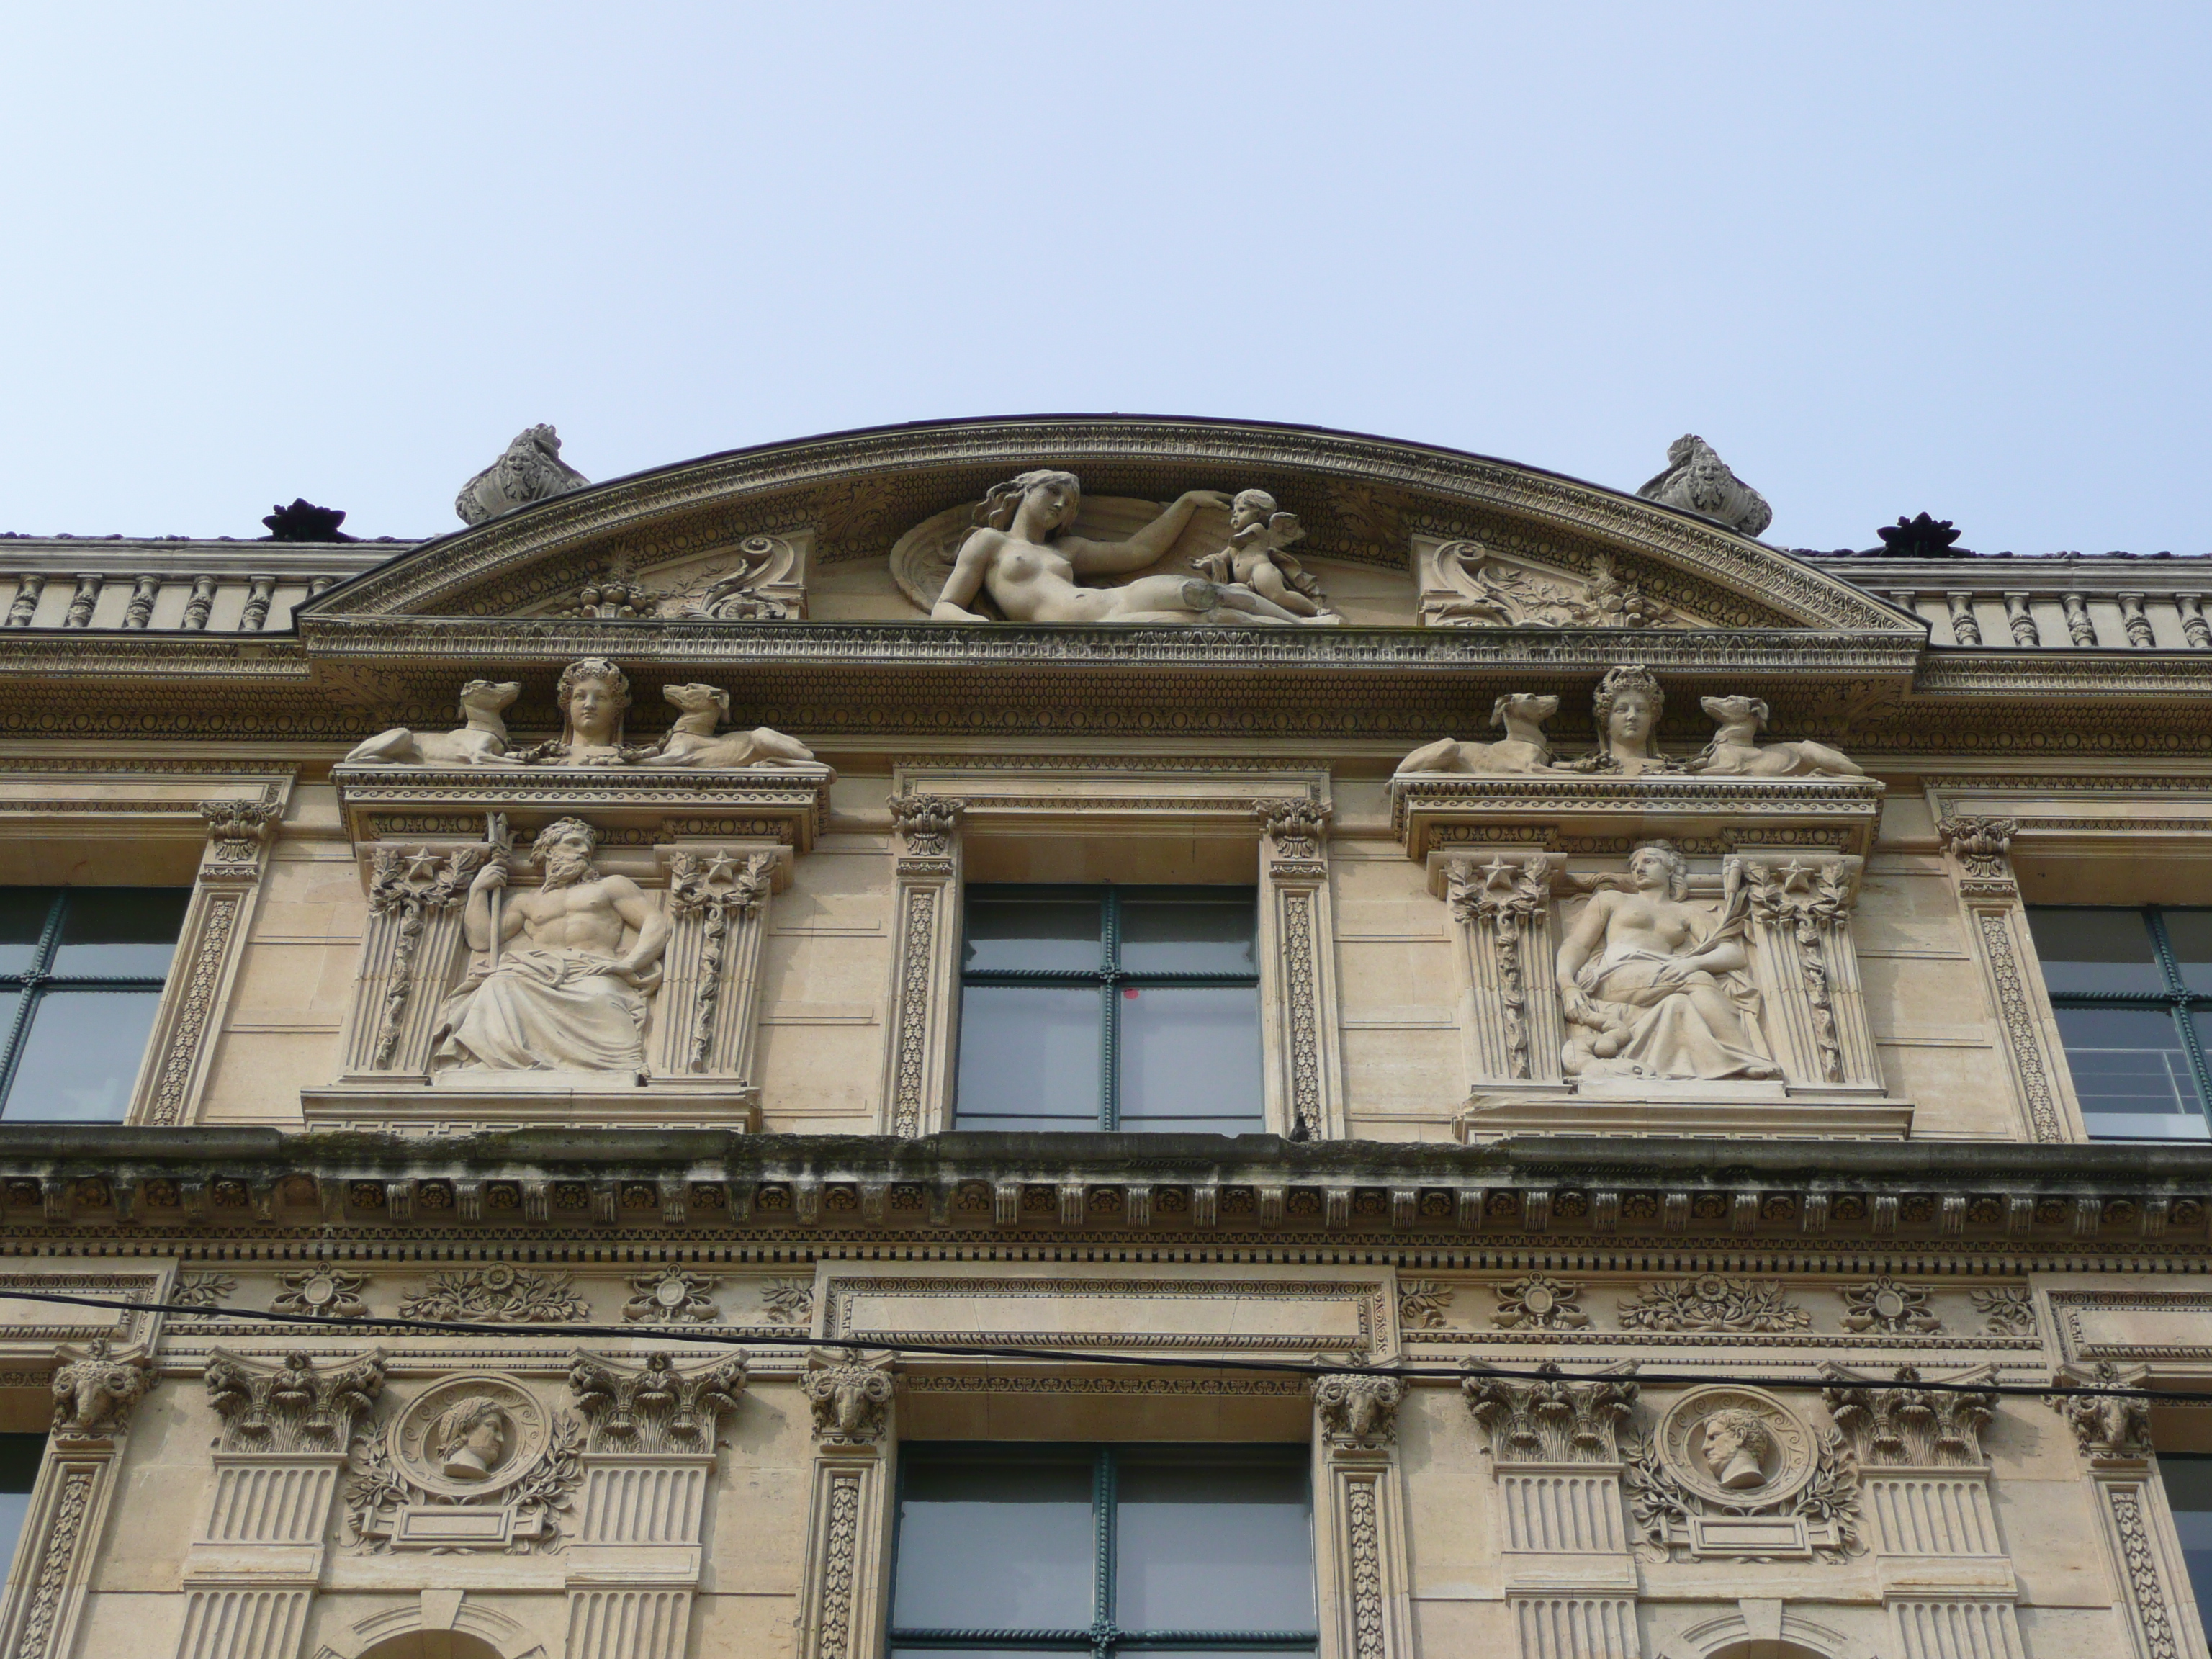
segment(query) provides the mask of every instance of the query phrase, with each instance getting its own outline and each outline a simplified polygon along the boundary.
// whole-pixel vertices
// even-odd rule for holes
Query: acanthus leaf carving
[[[906,854],[924,858],[942,858],[949,852],[951,835],[966,805],[962,799],[925,794],[891,796],[887,805]]]
[[[716,1034],[730,924],[732,916],[757,913],[770,896],[777,860],[775,853],[763,852],[737,856],[718,848],[709,856],[683,849],[672,855],[667,909],[672,919],[696,914],[701,917],[701,946],[691,1030],[689,1034],[685,1064],[695,1073],[706,1070]]]
[[[379,1349],[344,1366],[317,1367],[307,1354],[293,1353],[271,1368],[217,1348],[210,1354],[204,1377],[210,1404],[223,1424],[219,1449],[232,1453],[345,1453],[361,1425],[372,1414],[385,1382],[385,1354]]]
[[[2026,1285],[2001,1285],[1968,1291],[1972,1304],[1984,1317],[1985,1327],[1991,1334],[2008,1336],[2028,1336],[2035,1334],[2036,1321],[2032,1293]]]
[[[1473,1373],[1462,1380],[1462,1390],[1473,1416],[1490,1436],[1490,1451],[1496,1463],[1618,1464],[1632,1437],[1639,1390],[1632,1363],[1620,1368],[1618,1376],[1573,1381],[1553,1376],[1523,1381]]]
[[[1562,572],[1545,572],[1497,556],[1478,540],[1457,540],[1440,545],[1431,556],[1438,587],[1424,587],[1421,620],[1429,626],[1551,628],[1685,628],[1697,625],[1619,575],[1610,555],[1595,555],[1588,580],[1577,580]]]
[[[1984,881],[2008,880],[2011,874],[2008,860],[2010,844],[2017,831],[2017,821],[2011,817],[1948,814],[1940,819],[1936,829],[1940,845],[1957,857],[1966,875]]]
[[[732,1358],[685,1369],[664,1352],[647,1353],[639,1366],[608,1356],[578,1351],[573,1357],[568,1381],[578,1410],[588,1426],[587,1449],[592,1452],[667,1453],[712,1451],[722,1419],[735,1413],[748,1381],[747,1358],[741,1351]]]
[[[1290,797],[1255,799],[1253,813],[1260,820],[1278,858],[1313,860],[1320,856],[1322,843],[1333,808],[1329,804],[1306,798]]]
[[[1981,1437],[1984,1426],[1994,1419],[1997,1397],[1993,1392],[1925,1389],[1918,1369],[1905,1365],[1895,1371],[1895,1386],[1878,1389],[1828,1387],[1822,1394],[1833,1421],[1850,1437],[1859,1462],[1866,1468],[1986,1468]],[[1825,1369],[1831,1376],[1856,1378],[1858,1374],[1832,1364]],[[1953,1381],[1980,1380],[1978,1376],[1965,1376]]]

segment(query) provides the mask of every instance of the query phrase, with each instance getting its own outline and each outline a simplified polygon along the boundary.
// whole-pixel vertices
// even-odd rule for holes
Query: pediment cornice
[[[904,530],[1019,471],[1044,465],[1076,470],[1093,493],[1167,498],[1187,488],[1267,488],[1294,505],[1309,528],[1310,552],[1403,569],[1412,534],[1486,536],[1515,550],[1577,568],[1602,552],[1676,586],[1692,610],[1735,628],[1785,628],[1918,635],[1918,624],[1840,577],[1697,516],[1540,469],[1439,448],[1305,427],[1139,416],[1039,416],[920,424],[836,434],[716,455],[595,485],[422,544],[312,602],[301,613],[301,631],[311,636],[323,622],[380,615],[508,615],[575,580],[593,562],[621,558],[641,568],[708,551],[749,536],[813,526],[823,563],[883,556]]]

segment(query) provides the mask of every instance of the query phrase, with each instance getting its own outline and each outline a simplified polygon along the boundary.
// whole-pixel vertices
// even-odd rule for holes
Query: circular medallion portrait
[[[1695,1389],[1675,1402],[1662,1419],[1657,1438],[1660,1456],[1676,1480],[1711,1503],[1731,1508],[1764,1507],[1788,1499],[1810,1480],[1815,1462],[1813,1436],[1798,1418],[1779,1401],[1759,1391],[1730,1385]]]
[[[465,1498],[504,1489],[522,1479],[544,1453],[549,1437],[548,1414],[532,1395],[507,1379],[488,1376],[465,1376],[442,1381],[416,1398],[395,1419],[388,1433],[392,1452],[410,1479],[427,1491],[446,1497]]]

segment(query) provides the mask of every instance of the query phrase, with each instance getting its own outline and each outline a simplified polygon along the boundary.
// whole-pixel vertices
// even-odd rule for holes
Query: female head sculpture
[[[1593,717],[1598,731],[1600,752],[1615,762],[1656,760],[1656,732],[1664,705],[1664,694],[1656,678],[1641,665],[1619,665],[1607,672],[1593,698]]]
[[[1066,529],[1073,521],[1080,501],[1081,484],[1076,475],[1062,471],[1046,469],[1030,471],[990,488],[973,514],[973,524],[1003,532],[1010,529],[1024,502],[1033,490],[1051,489],[1064,493],[1064,504],[1054,525],[1040,527],[1041,533],[1048,539]]]
[[[1632,878],[1639,872],[1639,866],[1650,867],[1662,872],[1667,897],[1678,902],[1686,898],[1689,891],[1689,869],[1684,856],[1670,841],[1656,840],[1638,844],[1632,853],[1626,864]]]
[[[589,656],[568,664],[562,671],[556,684],[556,702],[564,717],[563,745],[598,748],[618,747],[623,740],[625,712],[630,705],[630,685],[626,675],[611,660]]]
[[[512,1431],[506,1411],[489,1397],[475,1395],[456,1404],[441,1415],[430,1437],[442,1474],[450,1480],[479,1482],[489,1478],[505,1456]]]

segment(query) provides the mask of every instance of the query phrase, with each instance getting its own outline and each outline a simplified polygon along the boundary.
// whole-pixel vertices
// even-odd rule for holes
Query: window
[[[1060,1654],[1246,1656],[1315,1653],[1317,1641],[1308,1454],[1304,1447],[972,1445],[924,1443],[902,1446],[896,1562],[890,1612],[890,1659],[955,1652],[1023,1659]]]
[[[2201,1619],[2212,1613],[2212,1454],[2159,1454],[2158,1462]]]
[[[962,1009],[955,1128],[969,1130],[1255,1133],[1264,1129],[1255,944],[1256,889],[1242,887],[975,885],[968,889],[962,964]]]
[[[2205,1139],[2212,1137],[2203,1107],[2212,1091],[2204,1048],[2212,1037],[2212,909],[2029,907],[2027,916],[2089,1134],[2095,1139]]]
[[[0,888],[0,1116],[9,1120],[118,1121],[126,1110],[190,895],[188,889],[85,888]]]
[[[41,1433],[0,1433],[0,1573],[5,1572],[19,1543],[27,1520],[30,1498],[46,1449],[46,1437]]]

